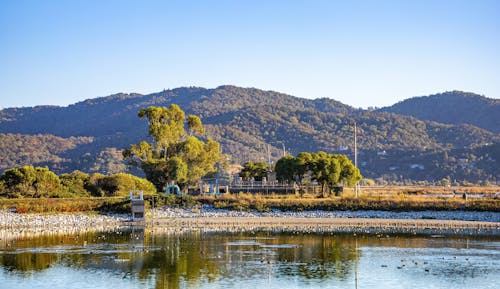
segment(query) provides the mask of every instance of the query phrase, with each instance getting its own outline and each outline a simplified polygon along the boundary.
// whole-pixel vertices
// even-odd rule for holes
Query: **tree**
[[[140,167],[145,172],[147,179],[153,183],[158,191],[162,191],[167,183],[174,181],[182,187],[194,184],[205,175],[215,171],[215,163],[222,159],[219,143],[210,139],[203,141],[192,135],[205,133],[200,117],[189,115],[186,120],[184,111],[177,105],[173,104],[168,107],[156,107],[152,106],[139,111],[138,116],[148,120],[149,135],[153,142],[142,141],[124,150],[123,155],[129,165]],[[185,125],[190,132],[186,133]]]
[[[319,151],[318,153],[312,155],[313,157],[311,162],[309,166],[311,170],[311,174],[312,178],[319,182],[322,186],[322,192],[325,193],[327,189],[331,190],[334,186],[338,185],[341,170],[339,161],[335,157],[334,155]]]
[[[262,181],[263,178],[268,176],[267,175],[268,167],[267,163],[263,162],[248,162],[244,163],[243,168],[240,172],[239,174],[242,179],[247,180],[253,179],[257,181]]]
[[[24,166],[23,167],[10,169],[6,170],[0,177],[0,182],[4,185],[4,190],[3,194],[8,197],[27,197],[31,198],[46,197],[61,197],[68,196],[68,194],[64,189],[58,176],[46,168],[42,167]]]
[[[285,181],[295,181],[297,177],[300,173],[301,166],[299,164],[298,159],[292,156],[287,156],[280,158],[276,163],[275,167],[276,179],[282,182]]]
[[[89,185],[90,180],[90,176],[84,172],[78,171],[73,171],[72,173],[66,174],[61,174],[60,179],[62,184],[70,194],[80,197],[86,197],[90,196],[90,192],[86,189]]]
[[[339,162],[341,170],[339,177],[339,181],[344,184],[342,185],[349,186],[353,186],[359,181],[362,179],[359,169],[354,166],[347,156],[338,154],[340,155],[335,155],[335,156]]]
[[[205,133],[201,120],[198,116],[193,115],[189,115],[187,121],[188,128],[190,132],[190,135],[195,134],[201,134]]]
[[[282,181],[286,180],[291,181],[298,179],[300,183],[305,175],[309,174],[311,178],[321,184],[322,188],[322,193],[328,192],[341,183],[345,186],[353,186],[361,179],[361,175],[359,171],[345,155],[329,154],[321,151],[316,153],[302,152],[295,157],[291,156],[286,156],[278,160],[276,164],[276,175],[278,180]]]
[[[312,162],[313,158],[313,154],[312,154],[308,152],[300,152],[297,156],[297,174],[301,184],[303,182],[302,181],[307,173],[311,171]]]
[[[156,192],[156,188],[152,183],[144,179],[128,174],[121,173],[108,176],[101,178],[97,181],[98,186],[103,190],[105,196],[128,196],[131,190],[137,190],[142,191],[146,194],[152,194]]]

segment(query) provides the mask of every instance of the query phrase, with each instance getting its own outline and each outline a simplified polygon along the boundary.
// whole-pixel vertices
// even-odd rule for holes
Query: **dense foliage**
[[[197,116],[189,115],[186,121],[185,112],[177,105],[173,104],[168,107],[156,107],[152,106],[145,109],[141,109],[137,115],[141,118],[147,118],[148,122],[149,132],[152,142],[142,141],[123,151],[123,155],[132,166],[140,166],[146,176],[156,187],[158,191],[163,191],[165,186],[173,181],[180,185],[181,187],[198,182],[201,177],[216,170],[215,164],[222,159],[219,143],[209,139],[205,142],[190,134],[204,132],[201,121]],[[186,125],[189,133],[184,130]]]
[[[249,180],[262,181],[263,179],[268,177],[268,164],[264,162],[245,162],[242,169],[239,173],[239,176],[244,180]]]
[[[138,190],[142,191],[146,194],[152,194],[156,192],[154,185],[147,180],[128,174],[116,174],[107,176],[100,174],[89,175],[80,171],[75,171],[68,174],[57,175],[46,168],[29,166],[24,166],[17,168],[7,169],[0,176],[0,197],[17,198],[67,198],[97,196],[127,196],[131,190]]]
[[[322,185],[322,191],[332,190],[336,186],[340,184],[346,186],[354,186],[362,178],[359,171],[345,155],[337,154],[329,154],[321,151],[317,153],[301,152],[296,157],[290,156],[285,156],[277,161],[275,169],[277,179],[281,181],[295,181],[301,183],[306,179],[310,179],[316,181]]]

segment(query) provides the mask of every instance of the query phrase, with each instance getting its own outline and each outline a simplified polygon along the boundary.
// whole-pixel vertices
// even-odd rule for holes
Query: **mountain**
[[[500,133],[500,99],[492,99],[472,93],[457,91],[452,91],[434,95],[411,98],[397,103],[391,106],[379,110],[383,111],[412,116],[424,120],[430,120],[443,123],[454,124],[469,124],[477,126],[496,133]]]
[[[175,103],[188,113],[199,115],[206,126],[207,136],[221,142],[223,152],[231,156],[233,162],[256,161],[267,161],[269,147],[269,157],[274,161],[281,157],[284,147],[288,153],[296,154],[302,151],[323,151],[347,154],[353,158],[353,126],[356,121],[358,128],[359,163],[363,175],[381,181],[401,182],[407,180],[436,181],[446,178],[473,181],[500,181],[499,166],[480,166],[479,162],[497,162],[495,154],[490,153],[490,148],[500,141],[500,134],[468,124],[446,124],[383,111],[369,111],[357,109],[328,98],[310,100],[271,91],[231,86],[221,86],[214,89],[187,87],[163,91],[146,95],[121,93],[83,101],[66,107],[44,106],[0,109],[0,151],[8,155],[8,161],[0,160],[0,169],[23,164],[45,165],[59,173],[78,169],[89,172],[116,172],[124,169],[120,156],[120,150],[147,137],[147,123],[137,117],[138,110],[151,105],[166,106]],[[67,149],[54,150],[49,146],[40,146],[43,139],[46,143],[71,142]],[[447,154],[444,163],[437,163],[432,159]],[[35,151],[31,146],[47,148]],[[29,152],[23,155],[19,151]]]

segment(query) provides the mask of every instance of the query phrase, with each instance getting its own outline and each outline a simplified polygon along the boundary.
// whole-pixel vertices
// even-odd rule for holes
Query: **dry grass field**
[[[479,211],[493,211],[500,212],[500,187],[459,187],[455,188],[441,187],[392,186],[388,187],[363,187],[360,194],[356,198],[352,188],[346,188],[341,196],[313,194],[258,194],[249,193],[227,194],[216,196],[185,196],[181,198],[155,196],[156,205],[190,206],[202,204],[210,204],[217,208],[237,210],[248,210],[267,211],[274,209],[293,211],[320,210],[377,210],[400,211],[423,210],[456,210]],[[129,199],[121,197],[106,198],[40,198],[0,199],[0,210],[14,209],[19,213],[49,213],[72,212],[129,212],[130,208]],[[152,200],[151,196],[145,196],[147,200]],[[467,194],[467,199],[463,198],[463,193]]]
[[[356,197],[352,188],[345,189],[341,196],[331,195],[327,196],[308,194],[301,195],[297,194],[280,195],[276,194],[254,194],[244,193],[216,196],[202,196],[194,198],[203,204],[211,204],[218,208],[224,208],[238,210],[252,210],[265,211],[274,208],[284,210],[302,211],[307,210],[383,210],[398,211],[421,210],[457,210],[480,211],[500,211],[500,196],[496,193],[500,191],[500,187],[467,187],[455,188],[455,195],[452,188],[436,187],[391,186],[393,187],[366,187],[361,189],[361,193]],[[462,195],[466,193],[466,199]]]

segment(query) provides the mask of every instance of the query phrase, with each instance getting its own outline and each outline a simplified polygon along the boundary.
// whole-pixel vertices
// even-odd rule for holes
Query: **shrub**
[[[97,180],[97,184],[100,189],[104,192],[105,196],[128,196],[131,190],[139,190],[144,192],[144,194],[152,194],[156,193],[156,189],[154,185],[150,182],[145,179],[140,178],[129,174],[120,173],[109,176],[105,176]]]
[[[46,168],[29,166],[22,166],[24,167],[10,169],[6,170],[0,177],[0,181],[4,187],[2,191],[3,196],[12,198],[15,197],[30,197],[34,198],[45,197],[67,197],[71,195],[66,191],[57,175]]]
[[[90,196],[90,192],[86,189],[90,186],[90,176],[84,172],[78,171],[74,171],[69,174],[61,174],[60,179],[62,184],[68,192],[74,196],[79,197],[86,197]]]

